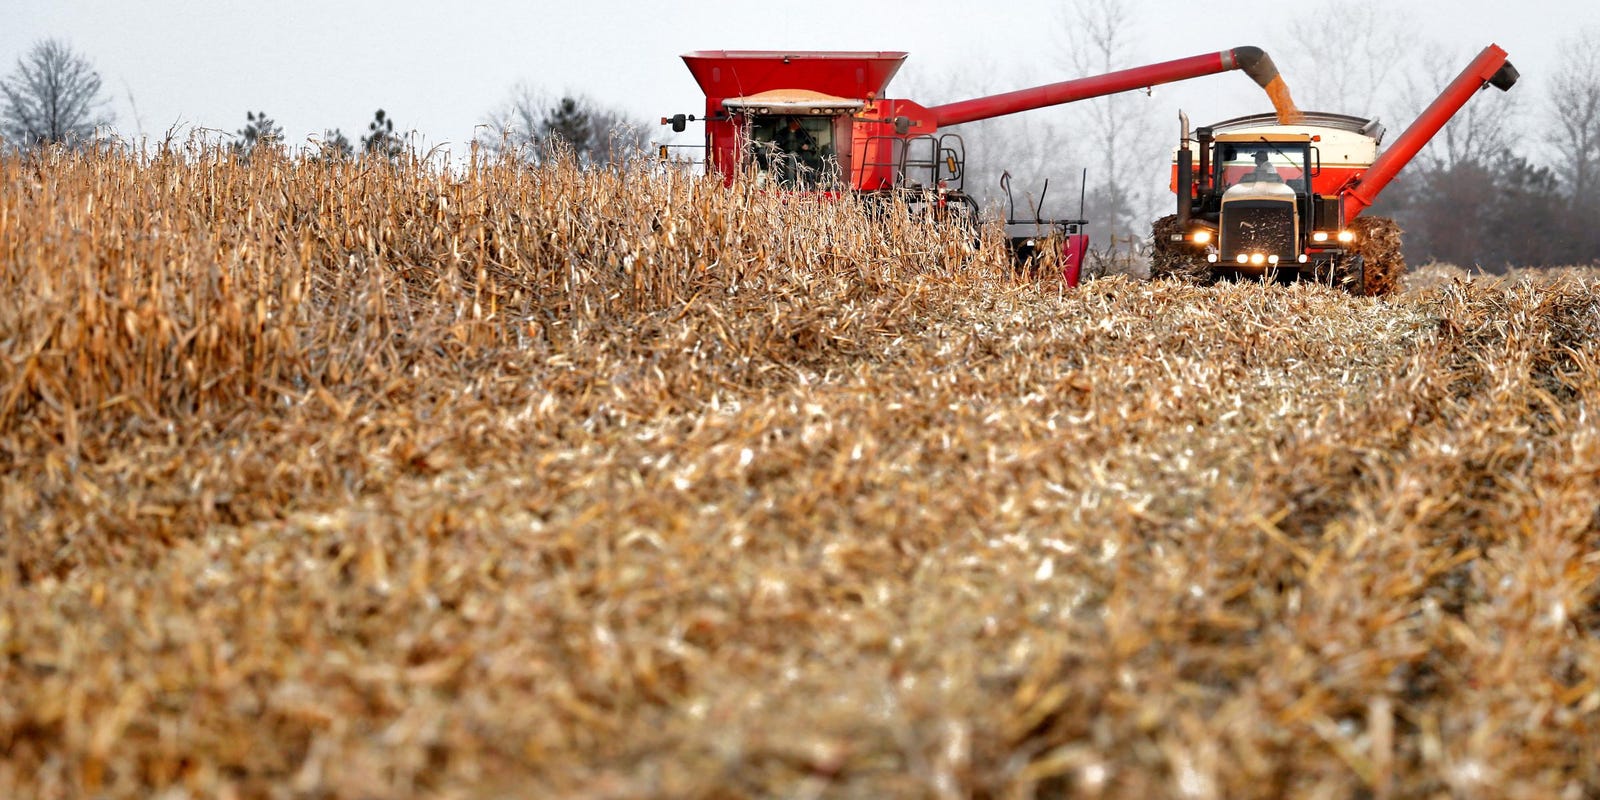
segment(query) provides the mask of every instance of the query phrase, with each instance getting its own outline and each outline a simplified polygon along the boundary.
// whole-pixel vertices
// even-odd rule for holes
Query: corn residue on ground
[[[894,209],[784,198],[644,168],[610,172],[480,161],[456,173],[423,165],[234,156],[200,147],[153,156],[53,154],[0,160],[0,797],[61,797],[1579,797],[1600,795],[1600,321],[1597,272],[1576,270],[1491,280],[1424,268],[1393,298],[1355,298],[1321,287],[1096,280],[1077,290],[1014,278],[1000,247]]]

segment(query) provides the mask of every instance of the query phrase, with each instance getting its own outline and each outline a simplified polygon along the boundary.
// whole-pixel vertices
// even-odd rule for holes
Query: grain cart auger
[[[729,181],[748,170],[784,189],[829,194],[847,191],[876,195],[902,194],[915,204],[978,215],[977,205],[963,189],[965,154],[962,138],[941,128],[1228,71],[1241,69],[1269,93],[1285,122],[1294,120],[1294,106],[1271,58],[1257,47],[1238,48],[927,108],[913,101],[884,98],[883,92],[908,55],[904,52],[748,51],[696,51],[682,57],[707,99],[703,117],[681,114],[661,120],[680,133],[690,121],[705,122],[705,168]],[[1040,240],[1061,240],[1064,279],[1076,286],[1087,241],[1083,220],[1035,220],[1007,220],[1014,253]]]
[[[1520,77],[1504,50],[1491,43],[1446,88],[1391,146],[1379,154],[1384,129],[1377,121],[1336,114],[1307,112],[1299,123],[1286,125],[1266,114],[1233,119],[1189,132],[1188,119],[1180,114],[1182,132],[1174,159],[1172,186],[1177,196],[1177,214],[1155,221],[1150,275],[1206,282],[1227,274],[1292,279],[1309,278],[1338,285],[1355,294],[1371,296],[1393,293],[1404,267],[1397,226],[1389,219],[1361,216],[1398,173],[1476,93],[1490,86],[1507,92]]]

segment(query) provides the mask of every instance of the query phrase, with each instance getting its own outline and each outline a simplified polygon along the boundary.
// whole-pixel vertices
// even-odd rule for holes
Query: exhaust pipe
[[[1177,222],[1181,230],[1186,234],[1190,223],[1193,200],[1193,154],[1189,147],[1189,120],[1185,112],[1180,111],[1180,142],[1177,157],[1177,195],[1178,199]]]

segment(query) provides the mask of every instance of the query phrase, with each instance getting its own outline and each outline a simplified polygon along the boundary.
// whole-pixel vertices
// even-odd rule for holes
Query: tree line
[[[19,58],[12,72],[0,80],[0,141],[12,147],[29,148],[51,145],[80,146],[90,144],[114,122],[99,74],[88,59],[58,39],[40,41]],[[560,149],[585,164],[610,164],[646,147],[648,132],[644,124],[583,94],[552,96],[519,85],[504,104],[486,113],[476,143],[493,152],[536,161]],[[332,159],[375,157],[394,161],[408,151],[407,136],[383,108],[377,109],[364,135],[354,141],[339,128],[327,129],[316,143],[316,157]],[[266,111],[246,111],[245,124],[230,137],[229,147],[243,159],[259,149],[285,147],[282,128]]]

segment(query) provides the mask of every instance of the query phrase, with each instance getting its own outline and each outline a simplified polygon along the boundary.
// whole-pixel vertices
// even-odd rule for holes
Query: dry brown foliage
[[[1600,450],[1596,275],[1578,271],[1494,282],[1423,270],[1394,298],[1358,298],[1315,285],[1198,287],[1107,278],[1075,291],[1013,279],[997,244],[972,253],[965,236],[891,212],[871,221],[854,204],[793,201],[683,176],[478,161],[459,173],[423,165],[254,158],[247,166],[205,148],[146,158],[112,154],[0,159],[0,797],[1028,797],[1576,797],[1600,794]]]
[[[1384,296],[1392,294],[1399,289],[1405,270],[1405,262],[1402,246],[1402,230],[1392,219],[1363,215],[1350,222],[1350,227],[1357,237],[1357,252],[1364,262],[1361,285],[1356,293],[1371,296]]]

